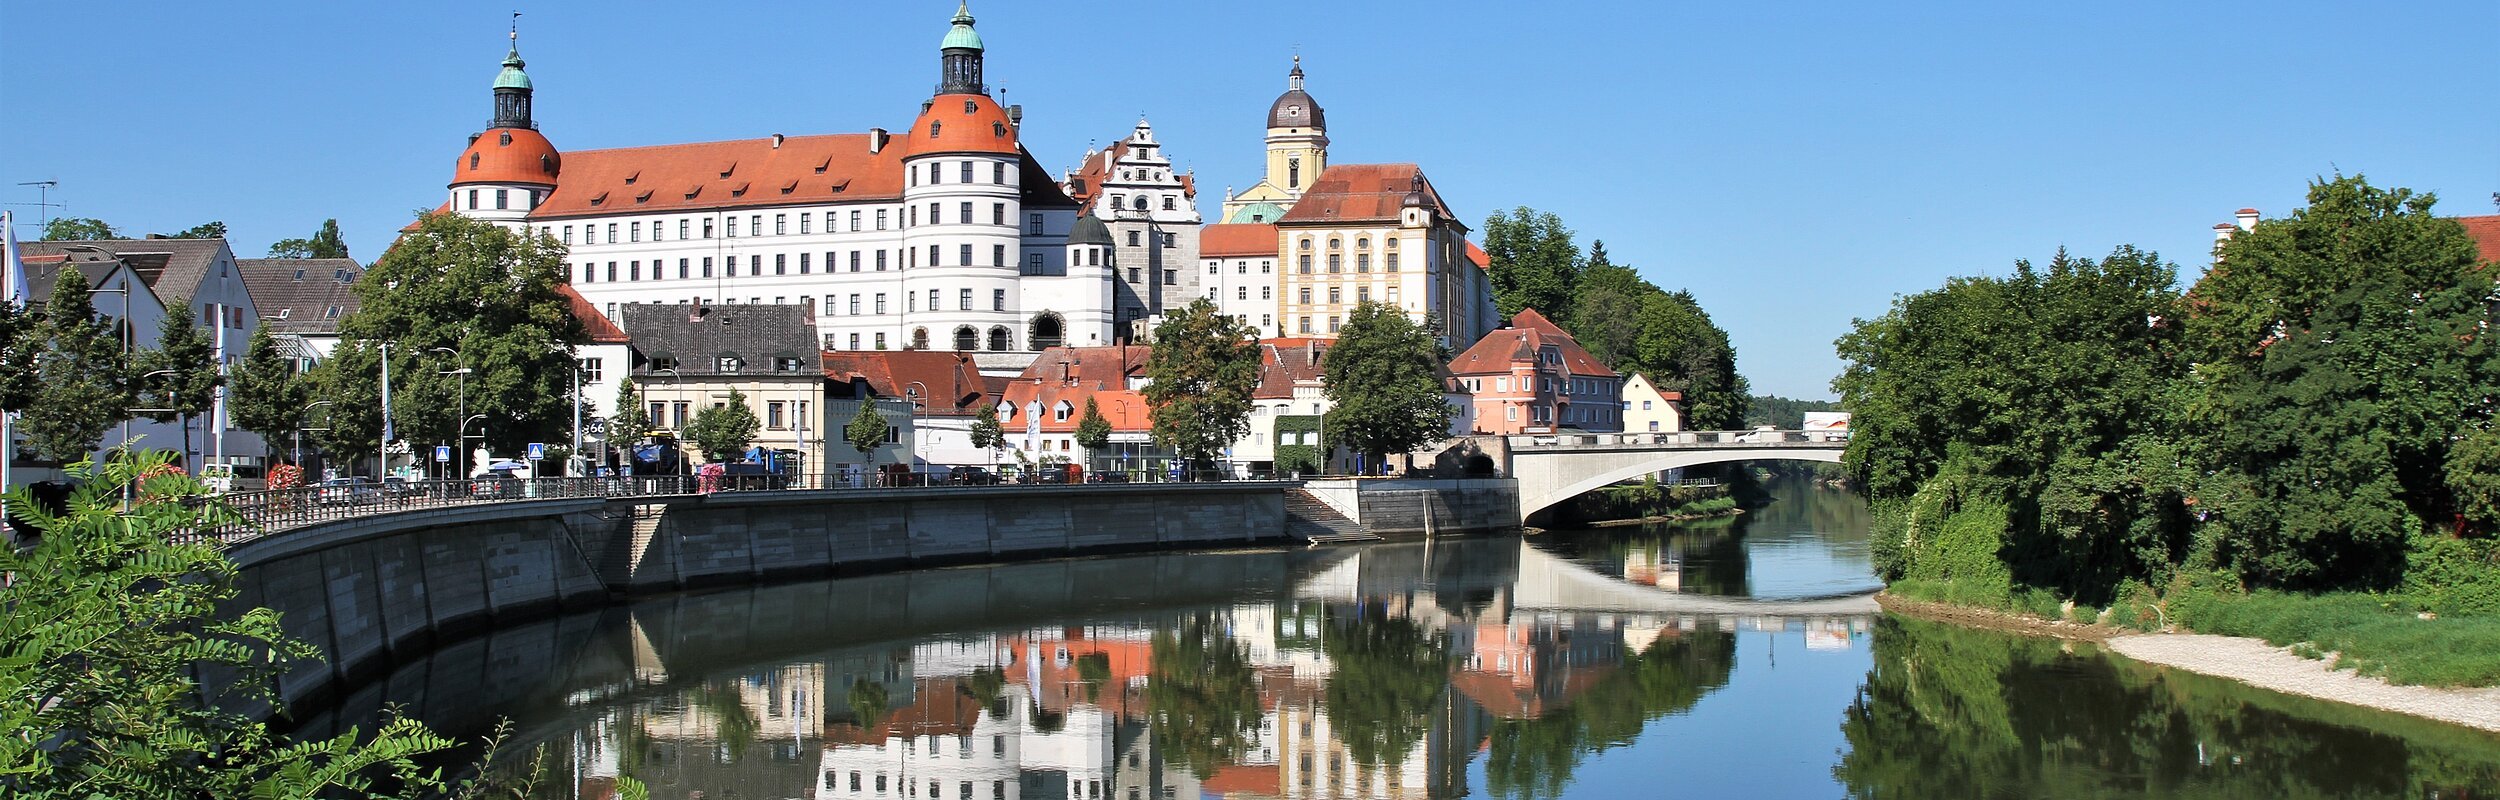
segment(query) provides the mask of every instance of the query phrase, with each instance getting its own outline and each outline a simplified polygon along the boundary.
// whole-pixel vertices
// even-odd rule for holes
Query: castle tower
[[[517,231],[525,230],[524,218],[556,187],[561,155],[549,140],[537,131],[532,116],[533,86],[517,49],[517,29],[511,33],[511,47],[492,86],[493,116],[487,130],[473,135],[455,166],[455,174],[449,185],[449,208],[455,213],[503,224]]]
[[[1007,111],[985,93],[981,77],[984,48],[967,7],[960,6],[941,45],[941,76],[936,93],[898,143],[905,147],[903,308],[912,321],[903,341],[934,350],[1014,350],[1020,323],[1018,281],[1021,157],[1015,126]]]
[[[1288,77],[1288,89],[1271,104],[1266,123],[1266,168],[1263,180],[1225,202],[1224,223],[1276,222],[1299,199],[1327,166],[1327,138],[1323,107],[1304,89],[1304,73],[1297,55]]]

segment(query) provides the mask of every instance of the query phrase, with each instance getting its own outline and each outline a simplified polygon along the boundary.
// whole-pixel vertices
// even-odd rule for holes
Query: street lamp
[[[459,427],[459,444],[465,456],[467,452],[466,442],[470,437],[466,432],[469,423],[485,420],[487,415],[479,414],[464,417]],[[482,440],[483,436],[483,425],[480,425],[480,434],[476,437]]]
[[[927,404],[928,393],[926,385],[919,381],[911,381],[906,386],[906,398],[910,403],[913,413],[910,421],[914,424],[915,434],[909,444],[911,460],[915,468],[923,466],[917,463],[922,460],[917,446],[918,442],[917,434],[920,417],[924,415]],[[873,400],[863,400],[863,402],[873,402]]]
[[[453,370],[438,371],[439,375],[458,375],[457,404],[457,415],[463,420],[461,432],[465,432],[466,420],[468,416],[465,409],[465,377],[474,370],[465,366],[461,366]],[[454,359],[456,364],[465,363],[465,358],[458,350],[448,347],[433,347],[428,352],[449,353]],[[465,460],[471,457],[466,447],[466,438],[463,434],[458,444],[462,451],[461,458]]]
[[[314,408],[333,405],[333,401],[314,401],[300,409],[298,415],[298,423],[294,433],[293,451],[294,463],[300,469],[302,462],[301,434],[310,429],[301,424],[306,421],[309,412]],[[320,430],[329,430],[325,428]]]

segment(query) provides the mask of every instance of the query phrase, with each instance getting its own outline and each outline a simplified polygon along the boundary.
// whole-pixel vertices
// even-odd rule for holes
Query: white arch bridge
[[[1840,463],[1846,435],[1823,431],[1750,430],[1746,431],[1647,433],[1572,433],[1506,436],[1508,474],[1517,479],[1522,520],[1585,492],[1667,470],[1718,463],[1761,460],[1788,460]]]

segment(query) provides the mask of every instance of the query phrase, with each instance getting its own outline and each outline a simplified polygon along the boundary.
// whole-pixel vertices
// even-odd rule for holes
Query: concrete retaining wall
[[[1518,481],[1506,478],[1450,479],[1372,479],[1309,480],[1305,488],[1373,533],[1388,536],[1515,530],[1520,522]]]
[[[235,610],[264,606],[280,612],[287,632],[321,648],[329,662],[301,666],[280,680],[282,700],[292,707],[324,697],[338,682],[361,683],[450,635],[568,608],[704,585],[747,583],[782,576],[849,574],[933,564],[1011,561],[1098,552],[1236,546],[1278,540],[1285,535],[1284,493],[1293,483],[1227,483],[729,493],[660,500],[547,500],[389,514],[322,525],[240,545],[230,553],[240,568]]]

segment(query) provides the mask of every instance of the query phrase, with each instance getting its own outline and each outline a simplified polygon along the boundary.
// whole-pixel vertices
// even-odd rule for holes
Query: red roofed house
[[[1271,223],[1236,223],[1204,226],[1199,235],[1201,280],[1222,312],[1234,317],[1236,321],[1253,328],[1261,338],[1273,338],[1285,335],[1279,324],[1277,290],[1279,277],[1276,271],[1282,242],[1277,227]]]
[[[896,445],[891,447],[893,458],[879,458],[883,463],[898,463],[907,458],[916,470],[936,465],[987,464],[993,455],[970,446],[970,428],[982,408],[995,406],[1008,379],[983,377],[969,354],[948,351],[904,351],[888,352],[826,351],[821,355],[827,386],[828,424],[846,423],[860,400],[882,401],[880,410],[899,426]],[[835,457],[857,460],[856,453],[839,441],[829,445]]]
[[[1114,331],[1110,273],[1098,265],[1071,270],[1066,240],[1080,209],[1020,143],[1020,112],[989,95],[983,76],[984,44],[968,11],[959,10],[941,43],[939,86],[901,131],[759,137],[726,141],[562,152],[534,125],[534,87],[515,46],[493,84],[494,114],[488,128],[469,139],[444,190],[445,211],[556,239],[566,247],[574,287],[604,315],[630,304],[802,305],[829,350],[893,350],[906,348],[1033,352],[1055,343],[1109,343]]]
[[[2469,235],[2476,242],[2481,260],[2487,262],[2500,262],[2500,215],[2487,215],[2483,216],[2461,217],[2456,220],[2465,227]]]
[[[1088,400],[1094,401],[1114,430],[1107,452],[1094,453],[1104,469],[1161,470],[1169,456],[1151,443],[1151,420],[1142,390],[1150,349],[1143,346],[1110,346],[1106,347],[1063,347],[1046,350],[1021,374],[1007,383],[999,403],[999,418],[1008,439],[1005,451],[1010,459],[1037,464],[1048,460],[1085,464],[1088,455],[1074,440]]]
[[[1089,214],[1104,223],[1112,239],[1114,328],[1121,340],[1136,341],[1137,325],[1188,304],[1203,296],[1196,267],[1199,259],[1201,219],[1196,206],[1194,177],[1176,171],[1149,123],[1141,118],[1128,135],[1100,152],[1088,151],[1078,170],[1069,175],[1061,187]]]
[[[1355,306],[1368,301],[1396,306],[1418,321],[1435,320],[1451,346],[1475,341],[1496,326],[1498,318],[1485,270],[1469,257],[1468,231],[1415,164],[1351,164],[1330,166],[1277,222],[1283,243],[1278,322],[1286,335],[1332,338]]]
[[[1485,434],[1552,433],[1566,428],[1594,432],[1621,432],[1624,419],[1622,381],[1617,373],[1591,356],[1576,340],[1533,309],[1525,309],[1512,319],[1512,326],[1493,331],[1458,356],[1450,365],[1450,371],[1474,397],[1475,432]]]
[[[1659,389],[1647,375],[1635,374],[1623,381],[1622,400],[1623,430],[1633,432],[1680,432],[1683,425],[1682,395],[1680,391],[1667,391]]]

